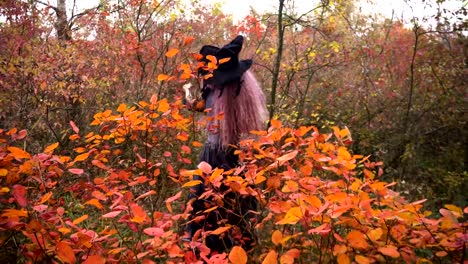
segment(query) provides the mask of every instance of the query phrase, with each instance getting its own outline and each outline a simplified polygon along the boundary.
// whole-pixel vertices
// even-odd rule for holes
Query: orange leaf
[[[0,169],[0,177],[3,177],[7,175],[8,174],[8,170],[6,169],[2,169],[4,168]]]
[[[74,162],[80,161],[84,161],[85,160],[89,157],[89,153],[84,153],[82,154],[81,154],[77,156],[76,157],[74,160]]]
[[[94,198],[90,200],[85,203],[85,204],[92,205],[93,205],[99,209],[103,209],[103,207],[101,203],[95,198]]]
[[[278,245],[282,242],[283,236],[282,232],[278,230],[275,230],[272,235],[272,238],[271,239],[274,245]]]
[[[337,258],[337,263],[340,264],[349,264],[351,263],[349,258],[347,254],[339,254]]]
[[[175,48],[172,48],[168,50],[165,54],[165,56],[170,58],[171,57],[175,56],[179,51],[179,50]]]
[[[351,247],[359,249],[365,249],[369,247],[369,245],[366,240],[365,235],[359,231],[355,230],[348,233],[348,235],[346,237]]]
[[[27,211],[23,209],[19,210],[15,209],[4,209],[2,212],[1,216],[4,217],[26,217],[28,216],[28,212]]]
[[[68,243],[61,241],[56,244],[57,256],[62,262],[66,263],[70,263],[72,264],[76,262],[76,258],[72,249]]]
[[[82,216],[74,220],[73,219],[73,224],[77,225],[78,224],[84,221],[88,218],[88,215],[86,214]]]
[[[173,257],[179,257],[183,256],[184,253],[180,247],[175,243],[174,242],[167,250],[169,257],[175,258]]]
[[[247,263],[247,255],[245,251],[242,247],[238,246],[234,246],[230,252],[228,257],[231,262],[237,264],[243,264]]]
[[[397,247],[396,247],[392,245],[388,245],[384,247],[380,247],[378,250],[380,252],[384,255],[394,258],[396,258],[400,257],[400,253],[398,252]]]
[[[224,227],[220,227],[210,233],[213,235],[219,235],[225,232],[230,229],[231,229],[231,226],[228,226]]]
[[[157,110],[159,112],[163,112],[161,113],[167,112],[170,108],[170,106],[168,102],[167,103],[167,99],[164,99],[160,101],[159,102]]]
[[[37,204],[42,204],[49,200],[53,193],[51,192],[49,192],[45,194]]]
[[[122,103],[118,106],[117,111],[117,112],[121,112],[121,113],[125,111],[127,109],[127,105],[124,103]]]
[[[91,255],[93,256],[89,256],[83,263],[84,264],[104,264],[106,263],[106,259],[104,257],[97,255]]]
[[[200,147],[204,145],[203,144],[197,141],[192,141],[192,144],[191,142],[192,146],[196,147]]]
[[[47,154],[52,154],[55,149],[59,146],[59,143],[57,142],[55,143],[54,143],[46,147],[43,152]]]
[[[139,223],[143,223],[146,219],[148,217],[145,210],[140,206],[135,203],[131,203],[133,204],[130,204],[130,208],[133,215],[134,216],[130,219],[132,222]]]
[[[218,61],[219,64],[222,64],[227,62],[230,61],[231,58],[229,57],[225,58],[223,58]]]
[[[159,81],[163,81],[169,79],[170,76],[165,74],[160,74],[157,76],[157,80]]]
[[[278,257],[278,253],[274,250],[270,250],[269,252],[263,261],[262,264],[277,264]]]
[[[16,147],[11,146],[6,148],[10,151],[12,155],[15,159],[29,158],[31,157],[30,154],[25,151],[21,149]]]
[[[293,151],[282,156],[276,159],[280,164],[281,165],[285,162],[290,160],[294,158],[295,158],[298,153],[298,151],[296,150],[294,151]]]
[[[216,65],[217,63],[217,58],[215,56],[211,55],[207,55],[206,58],[208,60],[213,64]]]
[[[282,124],[280,123],[282,122],[276,119],[272,119],[271,122],[271,126],[274,128],[281,128]]]
[[[195,38],[191,36],[188,36],[184,38],[184,46],[190,45],[195,39]]]
[[[355,258],[355,259],[358,264],[369,264],[375,262],[372,259],[365,257],[361,255],[357,255]]]

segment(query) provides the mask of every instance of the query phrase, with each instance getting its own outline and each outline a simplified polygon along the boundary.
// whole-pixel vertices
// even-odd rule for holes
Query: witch
[[[250,130],[263,130],[268,115],[266,109],[265,96],[256,79],[250,70],[253,60],[239,60],[239,54],[242,48],[244,38],[240,35],[222,48],[210,45],[203,46],[199,52],[202,56],[201,61],[207,64],[215,58],[218,63],[217,68],[210,72],[204,67],[199,70],[201,82],[201,97],[202,103],[195,101],[190,102],[189,106],[198,111],[203,111],[207,113],[207,139],[198,160],[206,162],[213,168],[221,168],[225,171],[237,167],[239,163],[238,156],[234,153],[236,145],[243,139],[249,136]],[[191,188],[189,196],[192,207],[191,220],[188,225],[189,240],[191,240],[196,232],[201,229],[205,230],[213,230],[217,228],[219,221],[226,219],[232,225],[241,225],[242,220],[232,216],[245,216],[248,210],[255,210],[256,202],[252,197],[246,198],[236,205],[240,212],[230,213],[236,208],[221,208],[206,215],[203,221],[194,221],[195,217],[205,210],[210,202],[205,199],[198,199],[206,189],[205,184],[200,184]],[[213,250],[220,252],[233,246],[234,241],[228,236],[222,237],[211,235],[205,238],[205,244]],[[193,179],[204,182],[203,177],[197,176]]]

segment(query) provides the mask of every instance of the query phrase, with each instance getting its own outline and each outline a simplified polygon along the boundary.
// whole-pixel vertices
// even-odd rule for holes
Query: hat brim
[[[230,69],[227,71],[225,71],[217,69],[213,71],[213,75],[212,77],[207,79],[206,82],[210,84],[217,85],[222,85],[231,83],[240,80],[243,74],[252,66],[253,62],[251,59],[247,59],[249,60],[241,60],[238,65],[239,66],[234,69]]]

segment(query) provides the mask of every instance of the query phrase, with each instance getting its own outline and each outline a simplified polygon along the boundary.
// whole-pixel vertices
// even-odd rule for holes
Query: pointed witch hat
[[[245,60],[239,60],[239,54],[242,48],[244,38],[240,35],[233,40],[229,43],[221,48],[214,46],[210,45],[206,45],[202,47],[199,53],[203,56],[201,61],[208,62],[207,56],[210,55],[215,56],[219,63],[219,60],[229,58],[229,60],[225,62],[218,65],[218,68],[213,71],[213,76],[207,79],[205,83],[216,85],[222,85],[231,83],[240,80],[243,74],[251,67],[253,62],[251,59]],[[208,71],[202,69],[198,72],[202,75],[208,74]]]

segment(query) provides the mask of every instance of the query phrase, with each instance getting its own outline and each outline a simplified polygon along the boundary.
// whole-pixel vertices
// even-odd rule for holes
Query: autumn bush
[[[295,128],[282,127],[281,122],[274,120],[268,131],[253,131],[255,138],[243,141],[237,150],[243,166],[230,171],[194,164],[194,154],[202,144],[193,137],[203,125],[184,109],[180,101],[169,102],[153,96],[149,102],[142,101],[133,107],[122,103],[115,111],[109,110],[96,113],[90,125],[95,127],[95,131],[84,135],[74,123],[70,124],[74,132],[69,138],[75,145],[70,155],[60,155],[63,151],[58,143],[47,146],[43,151],[34,154],[23,150],[29,139],[26,130],[1,130],[0,162],[1,235],[2,259],[10,262],[113,263],[123,262],[128,263],[202,263],[279,263],[309,262],[326,263],[421,262],[462,263],[466,253],[466,216],[468,210],[449,204],[434,214],[423,210],[423,201],[410,202],[390,188],[396,184],[380,181],[383,171],[380,162],[373,162],[370,158],[351,153],[348,147],[352,140],[349,129],[336,127],[329,133],[322,133],[314,126]],[[205,195],[221,196],[215,187],[224,184],[237,195],[254,197],[260,201],[251,227],[258,239],[257,246],[247,253],[242,247],[242,241],[238,240],[230,252],[213,253],[202,244],[203,238],[211,233],[236,237],[236,227],[227,225],[200,235],[198,241],[186,242],[181,240],[187,218],[186,194],[193,181],[191,175],[204,175],[212,188],[208,188]]]
[[[447,14],[440,9],[437,28],[426,28],[415,18],[408,27],[403,21],[365,17],[354,9],[352,1],[321,1],[311,13],[296,14],[287,6],[281,19],[274,13],[257,14],[252,12],[237,24],[217,7],[210,9],[193,0],[189,8],[180,1],[123,0],[114,5],[103,0],[94,8],[63,16],[57,6],[40,1],[7,1],[0,2],[0,206],[0,259],[2,263],[101,263],[204,262],[213,263],[334,263],[426,263],[462,263],[467,257],[466,205],[467,165],[465,103],[467,39],[462,32],[464,24],[444,25]],[[273,118],[267,131],[253,131],[252,138],[241,143],[237,150],[243,165],[231,171],[224,171],[197,163],[197,156],[204,140],[203,122],[180,103],[184,85],[197,83],[194,56],[201,45],[221,43],[236,34],[244,34],[246,41],[242,56],[255,60],[253,69],[268,97]],[[253,249],[247,249],[238,228],[223,222],[218,229],[200,234],[191,243],[182,241],[190,207],[186,200],[189,187],[199,183],[191,180],[193,175],[203,175],[209,183],[206,194],[214,205],[204,213],[213,213],[224,206],[222,185],[237,196],[258,200],[258,208],[243,219],[258,243]],[[201,242],[209,234],[233,237],[236,246],[229,252],[212,253]],[[276,32],[281,21],[284,30],[281,36]],[[281,52],[277,42],[282,38],[285,44]]]

